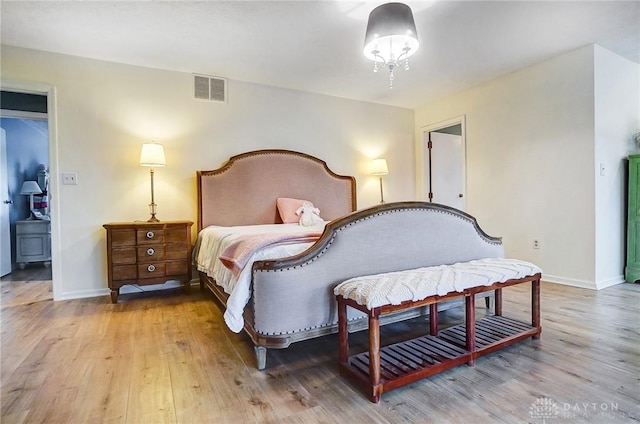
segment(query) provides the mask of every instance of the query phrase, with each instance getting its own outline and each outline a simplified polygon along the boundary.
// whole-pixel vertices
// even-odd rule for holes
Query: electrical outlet
[[[533,248],[536,249],[540,249],[540,240],[536,239],[534,239],[533,242]]]
[[[66,173],[62,173],[62,181],[63,185],[76,185],[78,184],[77,177],[77,173],[75,172],[64,172]]]

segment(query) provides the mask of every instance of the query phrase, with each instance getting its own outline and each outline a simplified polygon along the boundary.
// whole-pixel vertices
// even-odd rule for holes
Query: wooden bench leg
[[[502,289],[496,289],[494,293],[495,295],[495,315],[497,316],[501,316],[502,314]]]
[[[380,384],[380,377],[381,373],[380,368],[380,344],[379,321],[379,317],[375,310],[370,312],[369,319],[369,371],[371,390],[371,401],[379,404],[382,387]]]
[[[437,303],[433,303],[429,305],[430,309],[430,314],[429,318],[430,324],[430,335],[433,336],[437,336],[438,334],[438,308]]]
[[[532,288],[531,292],[532,300],[532,326],[536,328],[540,328],[540,279],[532,281]],[[531,337],[536,340],[540,338],[540,333],[539,333]]]
[[[475,366],[475,357],[474,352],[476,351],[475,334],[475,294],[465,296],[465,307],[466,311],[465,318],[466,347],[466,349],[472,353],[471,360],[466,364],[470,366]]]
[[[344,303],[343,299],[340,295],[337,300],[338,306],[338,328],[339,350],[339,364],[346,364],[348,360],[348,342],[347,319],[347,307],[346,303]]]

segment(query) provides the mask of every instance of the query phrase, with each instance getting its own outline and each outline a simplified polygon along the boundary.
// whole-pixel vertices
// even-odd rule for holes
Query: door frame
[[[61,240],[62,232],[60,226],[60,188],[58,165],[57,109],[56,111],[57,100],[55,87],[45,83],[0,79],[0,90],[43,95],[47,95],[47,117],[49,137],[49,196],[50,208],[49,212],[51,217],[52,292],[54,301],[62,299],[62,286],[63,276],[61,252]]]
[[[467,211],[467,163],[466,140],[466,115],[462,115],[456,117],[430,124],[420,127],[418,137],[416,137],[416,200],[429,201],[426,191],[425,183],[427,176],[426,145],[429,138],[428,136],[430,132],[434,132],[441,129],[457,125],[461,126],[463,165],[462,191],[463,197],[463,210]]]
[[[6,132],[4,128],[0,128],[0,201],[4,202],[0,205],[1,210],[0,213],[0,278],[12,272],[10,225],[10,213],[9,208],[12,202],[9,197],[7,163]]]

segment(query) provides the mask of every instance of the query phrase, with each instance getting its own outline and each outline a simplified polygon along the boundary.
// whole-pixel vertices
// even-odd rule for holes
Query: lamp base
[[[156,218],[156,210],[157,204],[153,203],[152,202],[149,206],[151,215],[150,219],[147,220],[147,222],[159,222],[160,220]]]
[[[385,203],[383,192],[383,185],[382,178],[380,175],[379,179],[380,187],[380,203],[383,204]]]

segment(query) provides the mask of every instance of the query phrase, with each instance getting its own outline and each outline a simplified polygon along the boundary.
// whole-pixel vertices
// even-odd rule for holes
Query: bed
[[[500,257],[503,253],[501,241],[482,232],[474,218],[462,212],[445,206],[416,202],[389,203],[356,212],[356,183],[354,177],[335,174],[322,160],[304,153],[285,150],[260,150],[233,156],[220,169],[197,172],[198,198],[198,237],[195,252],[201,287],[209,289],[225,307],[224,320],[233,332],[245,331],[254,343],[258,369],[265,369],[267,349],[288,347],[292,343],[337,332],[337,307],[332,290],[340,282],[356,276],[386,272],[488,257]],[[281,217],[280,199],[306,200],[318,209],[323,221],[312,226],[302,227]],[[246,255],[240,266],[221,266],[219,258],[227,252],[241,250],[238,243],[249,241],[254,233],[265,238],[259,244],[262,249]],[[386,316],[383,324],[429,313],[426,306]],[[361,311],[349,311],[349,332],[367,328],[367,318]],[[295,241],[269,244],[277,229],[292,233]],[[448,239],[444,246],[441,242],[433,244],[431,234],[438,240]],[[459,253],[462,247],[465,253],[463,259]]]

